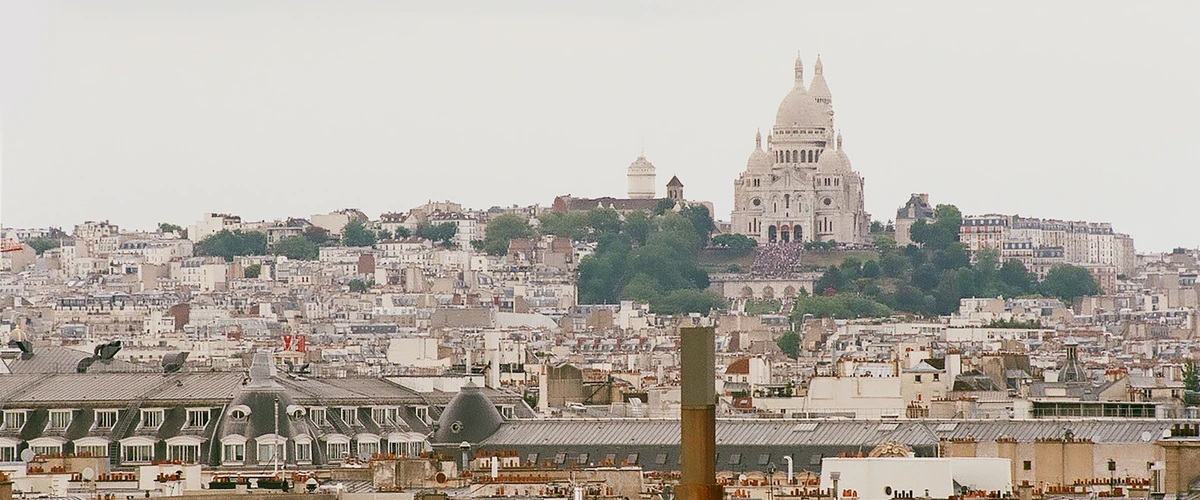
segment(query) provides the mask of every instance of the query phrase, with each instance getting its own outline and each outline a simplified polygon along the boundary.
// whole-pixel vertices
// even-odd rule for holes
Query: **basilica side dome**
[[[770,170],[774,162],[771,155],[762,149],[762,145],[761,132],[756,133],[756,148],[751,154],[747,162],[747,169],[754,171]]]
[[[851,170],[849,159],[841,148],[842,140],[840,132],[836,138],[837,149],[831,147],[824,150],[819,159],[817,166],[818,170],[830,172],[847,172]]]

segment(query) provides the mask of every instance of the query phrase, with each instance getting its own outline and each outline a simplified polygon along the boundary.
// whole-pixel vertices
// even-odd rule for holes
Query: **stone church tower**
[[[655,167],[643,156],[639,156],[634,162],[629,165],[627,173],[628,181],[628,198],[633,199],[651,199],[655,198],[656,192],[656,178]]]
[[[834,135],[832,97],[823,75],[823,64],[818,56],[810,85],[806,89],[802,60],[798,56],[795,63],[794,86],[779,105],[775,121],[764,150],[761,133],[756,134],[756,147],[749,157],[746,168],[734,182],[734,208],[731,218],[733,232],[747,235],[762,243],[796,241],[833,240],[846,243],[866,243],[871,220],[864,207],[863,178],[851,169],[850,161],[842,149],[841,134]]]

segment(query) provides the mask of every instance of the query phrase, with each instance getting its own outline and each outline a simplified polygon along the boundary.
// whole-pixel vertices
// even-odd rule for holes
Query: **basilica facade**
[[[832,97],[823,75],[822,62],[818,56],[811,82],[806,88],[802,61],[798,56],[795,63],[794,86],[781,103],[764,149],[761,133],[756,134],[756,146],[749,158],[746,168],[734,182],[734,208],[731,218],[731,232],[748,235],[761,243],[783,242],[834,241],[845,243],[866,243],[871,219],[864,206],[864,179],[851,168],[850,162],[842,147],[842,136],[834,133]]]

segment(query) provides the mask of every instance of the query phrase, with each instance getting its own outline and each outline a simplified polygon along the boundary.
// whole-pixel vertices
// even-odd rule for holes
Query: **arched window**
[[[790,197],[789,193],[784,195],[785,209],[790,208]]]
[[[793,149],[792,154],[794,160],[798,157],[798,151]],[[803,156],[799,156],[799,159],[795,161],[803,163]]]
[[[808,153],[808,161],[810,162],[814,162],[814,152],[813,150],[809,150]]]

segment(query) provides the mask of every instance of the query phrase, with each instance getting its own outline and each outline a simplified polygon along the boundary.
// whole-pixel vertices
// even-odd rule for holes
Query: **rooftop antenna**
[[[278,476],[279,468],[279,453],[280,445],[278,444],[279,434],[279,399],[277,395],[274,399],[274,404],[273,408],[274,412],[274,436],[275,440],[272,445],[273,463],[274,468],[273,473]]]

